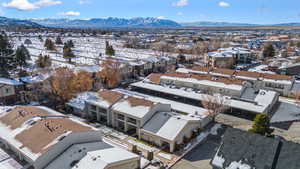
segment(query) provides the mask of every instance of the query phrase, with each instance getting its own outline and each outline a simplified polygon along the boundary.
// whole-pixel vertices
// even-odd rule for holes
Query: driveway
[[[191,151],[181,160],[174,166],[173,165],[172,169],[213,169],[211,165],[210,166],[210,162],[217,150],[221,142],[221,138],[225,131],[226,127],[222,128],[218,130],[218,135],[209,135],[206,141],[200,144]]]

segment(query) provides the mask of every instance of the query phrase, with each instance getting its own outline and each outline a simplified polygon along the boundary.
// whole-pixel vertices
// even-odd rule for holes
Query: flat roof
[[[230,101],[228,106],[239,109],[253,112],[258,113],[265,113],[266,109],[268,108],[270,104],[273,100],[276,95],[277,97],[277,93],[272,91],[260,90],[259,94],[260,92],[265,93],[264,95],[260,95],[256,97],[254,101],[258,101],[258,103],[244,101],[235,99],[226,96],[226,100]],[[204,98],[211,97],[210,95],[198,93],[194,91],[186,91],[181,89],[173,88],[169,87],[171,86],[165,86],[147,83],[142,81],[141,82],[137,82],[130,85],[132,86],[150,90],[169,94],[187,98],[195,100],[202,101]]]

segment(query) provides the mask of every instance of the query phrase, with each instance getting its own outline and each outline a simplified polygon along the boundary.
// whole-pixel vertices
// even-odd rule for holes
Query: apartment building
[[[140,158],[136,155],[111,145],[102,140],[101,132],[94,128],[77,120],[68,117],[46,107],[22,106],[17,106],[13,107],[2,107],[0,114],[0,142],[5,145],[6,148],[14,152],[20,160],[24,160],[28,163],[27,167],[37,169],[87,169],[111,169],[115,168],[134,169],[138,169],[140,164]]]
[[[252,61],[253,59],[253,52],[252,54],[251,50],[245,48],[235,47],[232,47],[228,48],[222,48],[218,49],[218,52],[221,53],[225,55],[230,55],[234,58],[235,62],[240,63],[248,63]]]
[[[92,99],[89,99],[85,100],[85,104],[86,110],[84,111],[87,111],[89,119],[98,121],[104,124],[111,126],[113,126],[113,123],[111,110],[112,106],[124,97],[125,95],[121,93],[109,90],[100,90],[93,96],[96,96]]]
[[[86,111],[88,118],[107,125],[151,143],[171,152],[175,151],[178,144],[183,144],[186,138],[191,138],[195,131],[199,131],[199,129],[203,129],[212,119],[208,116],[208,110],[199,107],[188,105],[165,99],[148,96],[130,91],[119,89],[115,90],[102,90],[92,95],[97,97],[87,99],[78,97],[77,98],[77,103],[83,103],[83,101],[78,101],[78,100],[83,99],[85,106],[84,111]],[[171,131],[171,130],[175,132],[168,133],[167,131]],[[68,104],[76,107],[76,105]],[[73,103],[76,103],[73,98]],[[161,134],[166,133],[170,135]]]
[[[263,113],[270,113],[274,105],[278,102],[279,96],[277,92],[268,90],[256,89],[249,87],[244,88],[243,93],[239,96],[221,94],[219,93],[209,94],[205,91],[189,87],[180,86],[172,84],[161,84],[153,83],[146,79],[146,80],[138,82],[131,84],[132,90],[139,92],[155,96],[169,99],[188,104],[191,104],[197,106],[203,106],[201,101],[207,101],[207,98],[210,98],[210,100],[218,102],[220,99],[224,105],[230,107],[229,111],[232,111],[244,113],[252,113],[256,114]]]
[[[206,55],[205,56],[205,61],[206,65],[208,65],[214,67],[225,68],[229,68],[233,67],[234,63],[235,63],[235,59],[234,59],[233,55],[224,53],[214,52],[210,52]]]
[[[112,126],[117,128],[125,132],[128,132],[132,134],[136,134],[139,135],[139,130],[147,121],[151,119],[154,114],[158,112],[168,112],[172,111],[170,105],[158,103],[143,99],[143,98],[134,97],[130,96],[125,96],[125,97],[113,105],[111,109],[112,121]]]
[[[209,75],[199,75],[183,73],[177,73],[179,72],[175,73],[157,74],[152,74],[147,77],[144,81],[148,81],[152,83],[158,84],[162,84],[178,86],[192,88],[197,90],[201,90],[202,92],[211,93],[219,93],[228,95],[233,96],[239,96],[242,94],[246,87],[246,81],[238,80],[234,80],[227,78],[220,77],[216,77]]]
[[[295,81],[294,77],[292,76],[273,74],[262,73],[246,71],[237,71],[230,69],[209,68],[209,67],[194,66],[190,69],[186,69],[182,68],[179,69],[175,72],[183,73],[187,73],[205,75],[210,75],[218,77],[223,77],[240,80],[249,82],[248,84],[250,83],[252,87],[259,89],[272,90],[277,92],[284,96],[291,97],[293,96],[293,92],[292,89],[296,82]]]

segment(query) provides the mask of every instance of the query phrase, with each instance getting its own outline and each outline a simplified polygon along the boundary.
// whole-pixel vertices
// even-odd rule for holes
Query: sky
[[[217,22],[229,22],[246,23],[267,24],[296,22],[300,22],[300,0],[0,0],[0,15],[6,17],[23,19],[34,18],[60,18],[83,19],[95,18],[118,17],[122,18],[143,17],[155,17],[163,19],[170,19],[179,22],[210,21]]]

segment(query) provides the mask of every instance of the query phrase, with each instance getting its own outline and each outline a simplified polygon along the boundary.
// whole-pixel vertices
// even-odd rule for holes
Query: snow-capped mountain
[[[153,17],[141,18],[142,17],[129,19],[119,18],[114,18],[110,17],[108,18],[98,18],[85,20],[79,19],[73,19],[75,20],[67,19],[31,19],[30,21],[34,22],[41,25],[49,27],[70,28],[110,28],[117,27],[115,28],[126,27],[138,27],[136,28],[143,27],[177,27],[181,26],[181,25],[173,21],[165,19],[151,18]]]
[[[0,26],[15,27],[42,27],[42,26],[34,22],[26,20],[14,19],[12,18],[0,17]]]

